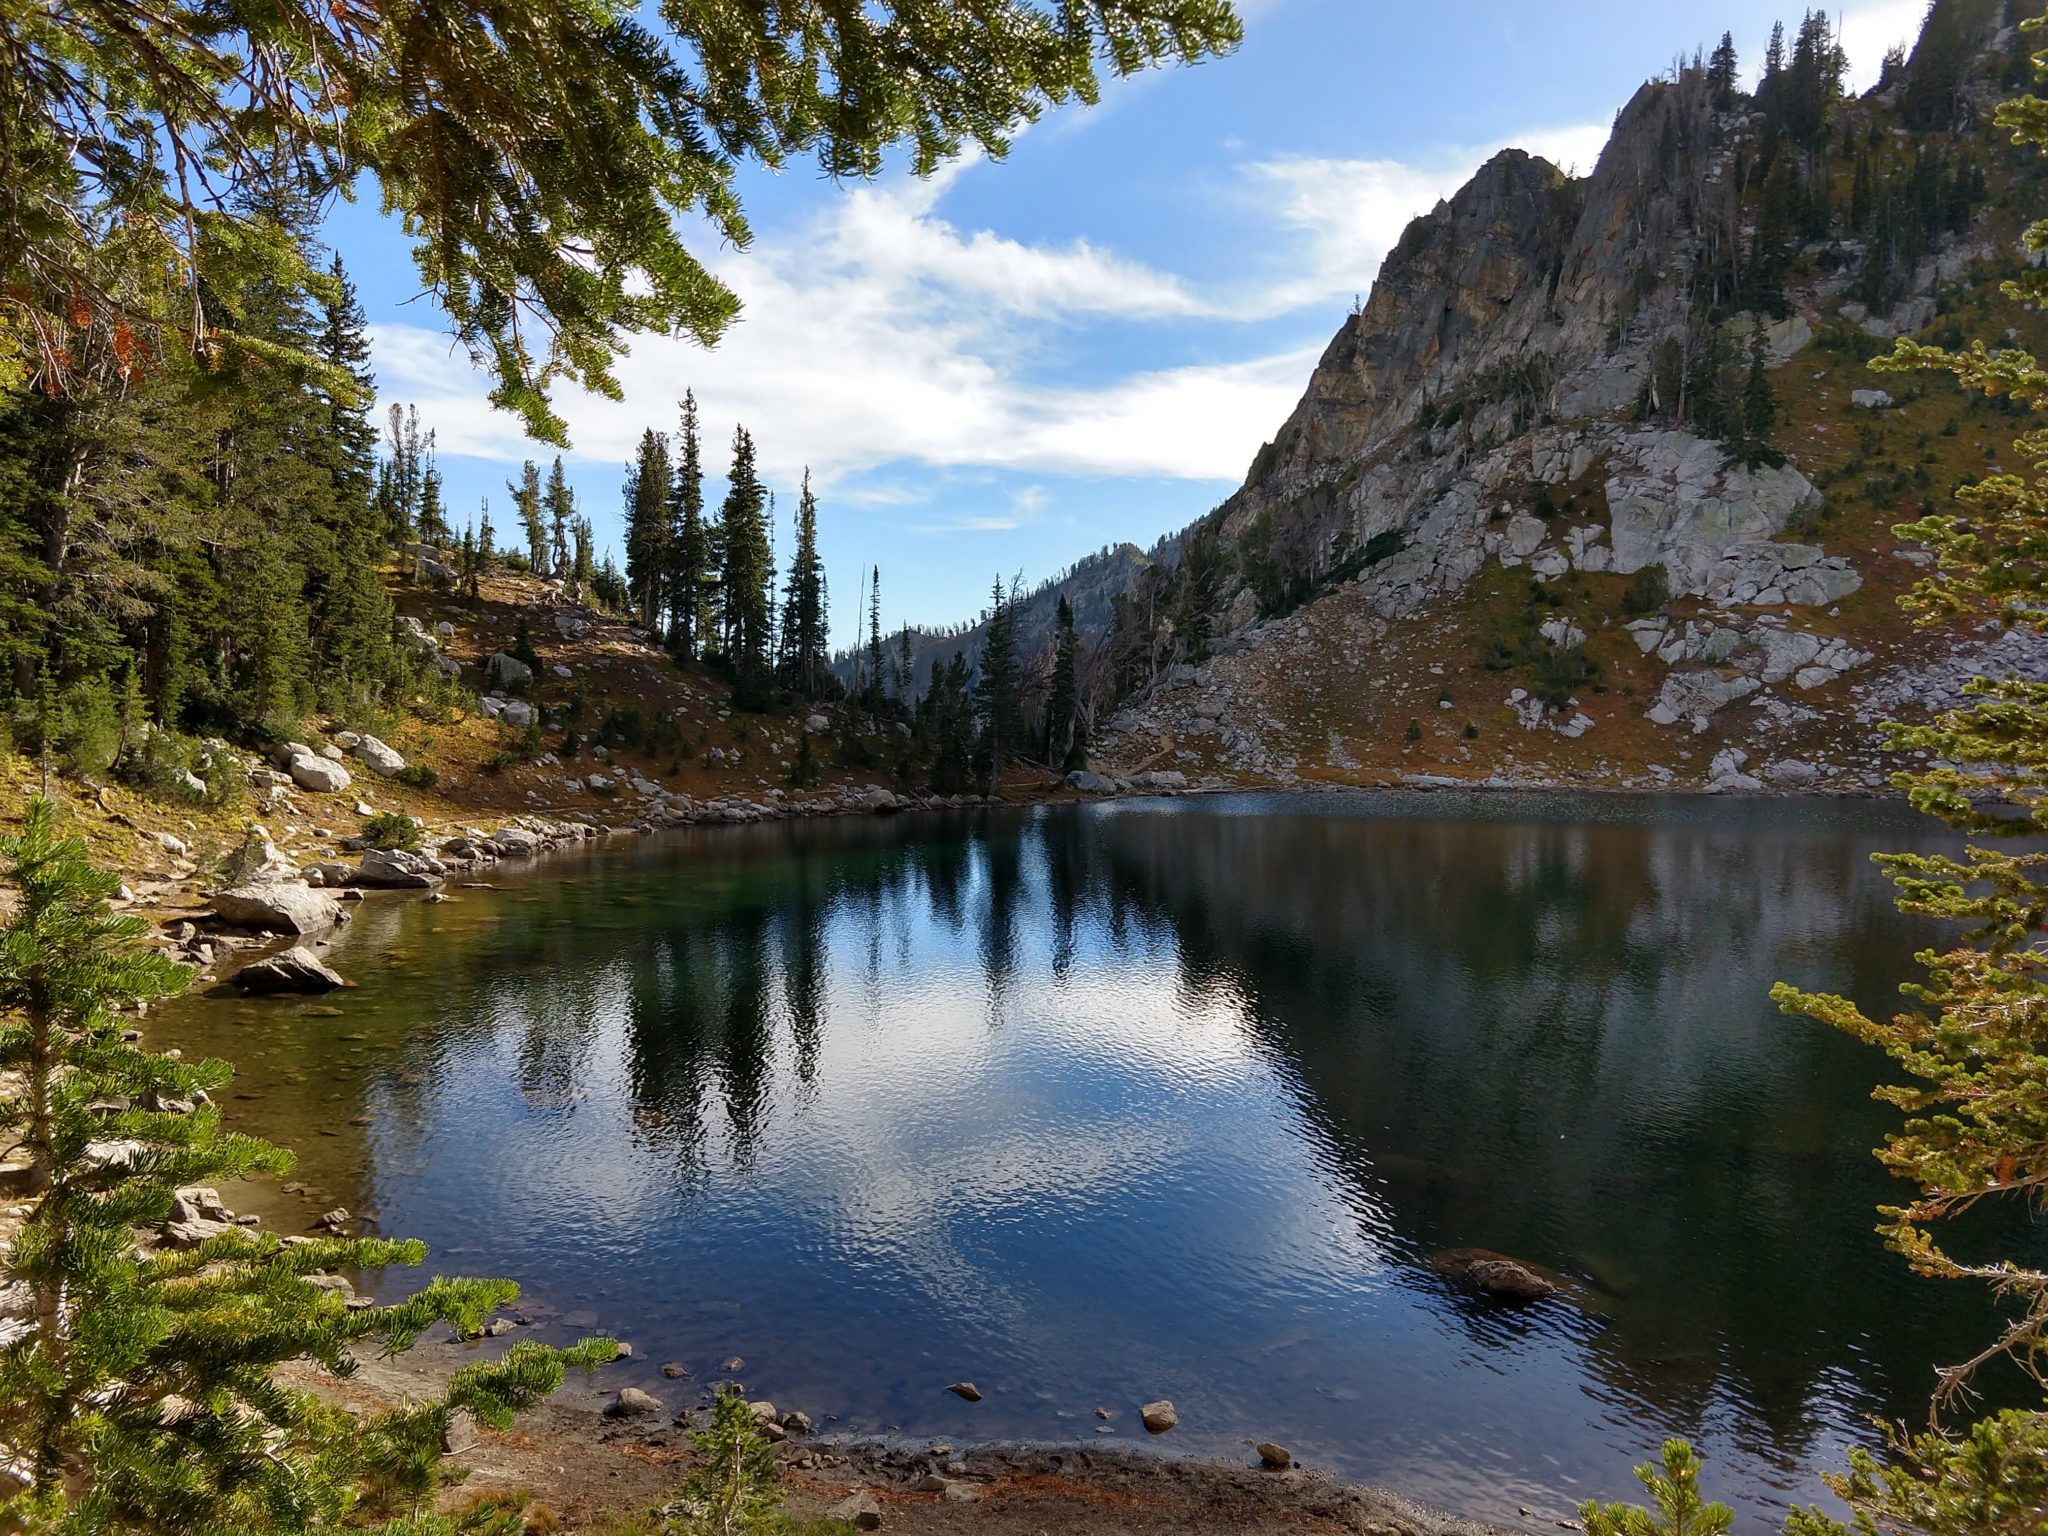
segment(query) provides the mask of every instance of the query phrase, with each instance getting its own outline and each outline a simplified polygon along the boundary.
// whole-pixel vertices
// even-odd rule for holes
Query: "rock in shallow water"
[[[1163,1399],[1142,1405],[1141,1418],[1147,1430],[1155,1434],[1167,1432],[1178,1424],[1178,1413],[1171,1401]]]
[[[969,1381],[961,1381],[953,1384],[947,1389],[967,1402],[979,1402],[982,1395],[973,1382]]]
[[[296,994],[317,994],[337,989],[347,985],[342,977],[327,967],[310,951],[302,947],[296,947],[256,962],[236,973],[232,980],[243,992],[258,995],[287,993]]]
[[[612,1418],[635,1417],[658,1413],[662,1410],[660,1402],[647,1392],[636,1387],[624,1387],[618,1392],[604,1410],[605,1415]]]

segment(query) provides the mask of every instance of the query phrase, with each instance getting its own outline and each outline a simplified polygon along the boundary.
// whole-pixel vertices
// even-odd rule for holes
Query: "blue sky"
[[[1036,582],[1107,542],[1148,543],[1224,499],[1299,397],[1315,359],[1408,220],[1451,192],[1493,151],[1510,143],[1588,171],[1615,113],[1643,80],[1731,29],[1751,70],[1773,21],[1799,12],[1759,0],[1241,0],[1247,41],[1231,58],[1109,86],[1099,108],[1056,113],[1023,135],[1005,162],[965,161],[931,178],[834,185],[805,164],[741,181],[756,240],[744,253],[707,241],[703,254],[746,304],[741,321],[715,351],[648,335],[621,364],[622,403],[567,391],[559,400],[574,442],[564,463],[603,544],[616,547],[622,468],[644,426],[669,429],[685,386],[698,393],[711,469],[722,468],[736,421],[750,427],[785,523],[804,467],[814,474],[838,639],[851,638],[861,569],[881,565],[886,623],[946,623],[973,615],[998,572]],[[505,481],[523,458],[552,456],[486,403],[486,384],[448,343],[432,300],[421,295],[402,238],[366,198],[335,210],[326,232],[357,278],[370,319],[382,399],[415,402],[436,436],[457,523],[487,495],[505,527]],[[1864,0],[1837,10],[1857,86],[1873,80],[1884,49],[1916,32],[1925,0]]]

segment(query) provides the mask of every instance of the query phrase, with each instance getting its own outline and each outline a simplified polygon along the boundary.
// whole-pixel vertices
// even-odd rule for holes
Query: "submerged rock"
[[[318,994],[346,986],[344,978],[324,965],[312,952],[302,947],[295,947],[242,968],[232,979],[244,992],[254,994]]]
[[[1555,1295],[1559,1289],[1557,1282],[1529,1265],[1500,1254],[1481,1249],[1456,1249],[1438,1253],[1430,1265],[1446,1277],[1496,1299],[1520,1303],[1534,1302]]]

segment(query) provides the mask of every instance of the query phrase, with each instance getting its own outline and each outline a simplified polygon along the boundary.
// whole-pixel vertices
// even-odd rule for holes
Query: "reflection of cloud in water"
[[[1669,1431],[1699,1435],[1755,1514],[1772,1482],[1811,1494],[1810,1468],[1871,1409],[1910,1412],[1957,1321],[1871,1237],[1872,1063],[1850,1043],[1775,1016],[1763,989],[1777,975],[1883,1006],[1913,944],[1864,854],[1897,838],[1855,808],[1333,797],[1230,805],[820,823],[650,839],[569,881],[539,870],[549,901],[490,898],[495,921],[435,937],[447,908],[392,906],[343,940],[412,947],[410,979],[359,966],[347,1029],[390,1017],[395,1060],[368,1155],[388,1227],[455,1242],[681,1359],[764,1358],[759,1386],[864,1425],[955,1436],[1073,1434],[1039,1398],[1074,1409],[1164,1391],[1182,1405],[1187,1448],[1230,1453],[1238,1436],[1281,1434],[1312,1459],[1492,1512],[1627,1488],[1627,1468]],[[1516,1313],[1473,1303],[1424,1267],[1432,1250],[1467,1245],[1503,1250],[1571,1276],[1589,1306]],[[968,1424],[930,1394],[970,1370],[990,1393]]]

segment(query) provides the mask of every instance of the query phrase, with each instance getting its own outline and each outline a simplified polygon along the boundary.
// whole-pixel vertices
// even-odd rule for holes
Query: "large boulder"
[[[324,965],[310,950],[296,946],[278,954],[259,960],[237,972],[232,979],[245,992],[253,994],[274,994],[283,993],[316,994],[334,990],[347,985],[342,977]]]
[[[420,889],[432,887],[440,882],[441,875],[438,863],[422,855],[404,850],[369,849],[363,853],[359,866],[347,876],[347,883],[354,886],[387,889]]]
[[[356,744],[352,750],[359,759],[375,772],[383,776],[394,777],[404,772],[408,764],[402,755],[376,737],[365,735]]]
[[[214,893],[211,910],[229,926],[276,933],[311,934],[345,921],[345,910],[336,898],[300,882],[277,882],[239,886]]]
[[[1117,788],[1114,782],[1092,770],[1078,769],[1066,774],[1066,784],[1086,794],[1101,795],[1113,794]]]
[[[501,688],[514,686],[528,682],[533,678],[533,671],[526,663],[508,653],[500,652],[490,656],[485,665],[486,676],[490,683]]]
[[[333,793],[346,790],[352,785],[352,777],[341,764],[318,756],[300,753],[289,761],[288,770],[294,782],[304,790],[320,793]]]

